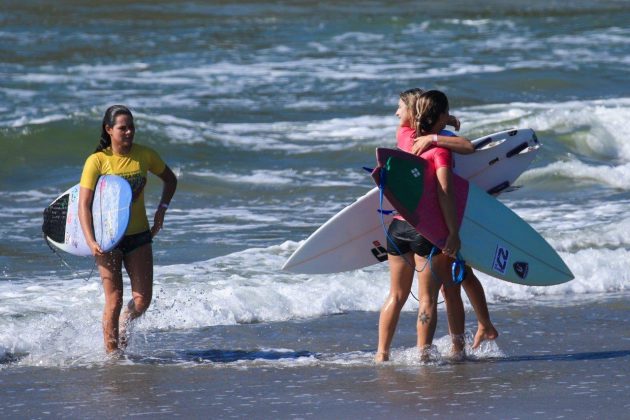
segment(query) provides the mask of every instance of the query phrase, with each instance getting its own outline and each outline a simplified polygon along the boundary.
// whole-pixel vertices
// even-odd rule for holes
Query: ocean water
[[[363,166],[374,165],[374,147],[394,145],[398,92],[411,87],[436,88],[448,93],[452,113],[462,121],[461,134],[471,138],[512,127],[533,127],[543,146],[536,161],[517,183],[523,187],[499,198],[540,232],[555,248],[575,274],[575,281],[552,287],[523,287],[481,275],[492,315],[503,337],[471,354],[470,366],[500,366],[508,371],[536,362],[540,351],[554,354],[543,361],[558,363],[579,354],[594,367],[585,374],[597,376],[600,362],[612,371],[620,363],[628,366],[630,341],[628,316],[630,243],[630,145],[626,127],[630,117],[630,27],[630,3],[615,0],[446,2],[372,1],[363,4],[307,1],[189,2],[7,1],[0,12],[0,384],[17,392],[0,411],[2,415],[64,414],[62,406],[45,407],[20,383],[54,379],[75,392],[72,382],[83,374],[137,370],[138,375],[220,375],[255,386],[257,375],[272,371],[260,392],[271,399],[276,394],[268,383],[302,376],[319,414],[333,396],[320,397],[322,376],[340,389],[350,389],[354,374],[367,389],[375,376],[415,374],[455,375],[463,381],[486,376],[458,371],[462,366],[444,361],[432,367],[419,366],[413,350],[415,301],[408,301],[393,349],[395,363],[385,371],[373,365],[378,311],[389,289],[387,265],[331,275],[309,276],[282,272],[279,268],[304,239],[331,216],[373,187]],[[104,356],[101,331],[102,289],[92,259],[53,254],[41,237],[42,210],[61,192],[78,182],[84,160],[97,144],[103,111],[114,102],[129,105],[137,120],[136,142],[154,147],[179,176],[179,187],[166,218],[165,228],[155,240],[155,297],[151,308],[135,327],[127,358],[115,363]],[[599,343],[557,340],[542,351],[538,336],[581,335],[583,322],[570,316],[574,311],[590,322],[605,318],[607,331]],[[627,366],[609,381],[594,380],[590,401],[601,402],[603,393],[627,389]],[[271,405],[258,415],[308,416],[313,408],[289,402],[279,411]],[[351,416],[367,409],[350,397],[327,414]],[[154,208],[159,197],[159,180],[153,177],[147,188],[147,208]],[[448,351],[443,308],[436,341],[441,354]],[[227,398],[221,416],[239,416],[231,410],[247,398]],[[630,406],[627,396],[606,403],[621,413]],[[588,388],[566,370],[558,381]],[[396,412],[395,404],[372,412],[374,418]],[[503,398],[511,398],[528,386],[506,389]],[[467,301],[469,332],[474,332],[474,317]],[[571,416],[558,401],[552,414]],[[183,384],[174,379],[165,393],[176,392]],[[489,380],[489,389],[501,389],[501,381]],[[514,409],[504,412],[508,418],[525,414]],[[486,413],[485,408],[472,406],[470,413]],[[385,394],[371,390],[375,403]],[[404,403],[415,407],[412,391]],[[176,405],[162,414],[178,413]],[[577,398],[571,404],[589,404]]]

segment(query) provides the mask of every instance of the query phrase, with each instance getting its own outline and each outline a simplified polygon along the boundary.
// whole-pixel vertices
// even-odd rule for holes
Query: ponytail
[[[443,113],[448,112],[449,108],[448,100],[446,96],[443,92],[436,90],[431,90],[422,94],[416,103],[416,117],[415,122],[416,136],[418,137],[431,131]]]
[[[111,146],[111,137],[107,132],[106,127],[114,127],[116,118],[119,115],[127,115],[133,118],[131,111],[126,107],[122,105],[113,105],[107,109],[103,118],[101,127],[102,129],[100,138],[99,143],[96,148],[94,152],[95,153],[101,152]]]
[[[95,153],[101,152],[111,146],[111,139],[110,137],[104,129],[101,135],[100,140],[94,152]]]

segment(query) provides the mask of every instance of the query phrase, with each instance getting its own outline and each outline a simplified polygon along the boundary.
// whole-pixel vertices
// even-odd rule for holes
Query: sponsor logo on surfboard
[[[388,258],[387,252],[385,248],[381,245],[379,241],[377,240],[378,241],[373,241],[374,248],[371,249],[371,251],[374,256],[379,262],[383,262],[387,260]]]
[[[521,279],[525,279],[527,277],[528,273],[528,263],[526,262],[522,262],[518,261],[513,264],[513,267],[516,273]]]
[[[495,252],[494,260],[492,266],[493,270],[503,275],[505,274],[507,269],[510,253],[508,249],[502,246],[497,245]]]

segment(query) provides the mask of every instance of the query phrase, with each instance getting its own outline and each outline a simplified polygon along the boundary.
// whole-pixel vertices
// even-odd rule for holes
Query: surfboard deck
[[[282,269],[297,273],[320,274],[340,272],[363,268],[387,260],[386,248],[387,244],[381,220],[378,188],[374,188],[332,217],[305,240],[283,265]],[[472,141],[476,149],[475,153],[467,155],[454,154],[454,172],[478,185],[481,189],[496,194],[510,190],[518,177],[527,169],[538,153],[540,144],[534,131],[530,129],[510,129],[484,136]],[[389,214],[383,216],[385,226],[389,225],[393,216]],[[384,209],[394,209],[386,198],[383,204]]]
[[[452,178],[457,218],[460,227],[461,255],[470,266],[493,277],[514,283],[533,286],[545,286],[563,283],[573,279],[573,275],[561,258],[546,240],[527,223],[505,205],[456,174]],[[400,215],[425,237],[439,248],[443,246],[449,233],[443,218],[437,198],[437,185],[433,169],[422,158],[399,150],[379,148],[376,152],[378,165],[373,174],[374,180]]]
[[[107,252],[112,250],[123,237],[129,222],[132,193],[130,185],[124,178],[113,175],[104,175],[99,178],[95,188],[92,210],[95,238],[103,251]],[[74,255],[83,256],[91,255],[80,225],[78,214],[78,208],[80,185],[78,184],[65,191],[44,210],[44,220],[42,228],[47,241],[59,249]]]

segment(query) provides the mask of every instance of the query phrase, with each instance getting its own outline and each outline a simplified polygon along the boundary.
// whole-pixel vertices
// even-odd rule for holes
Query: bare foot
[[[451,354],[451,358],[457,360],[463,360],[465,357],[465,334],[452,334],[451,337],[452,343]]]
[[[454,362],[461,362],[465,360],[466,358],[466,353],[465,351],[461,351],[457,352],[458,351],[453,351],[450,356],[450,360]]]
[[[498,332],[495,327],[491,324],[489,328],[487,328],[479,324],[478,329],[475,335],[473,342],[472,348],[474,349],[478,348],[483,341],[488,340],[494,340],[499,336]]]
[[[433,358],[437,358],[433,356],[438,356],[439,354],[436,347],[432,345],[426,345],[423,347],[419,347],[420,357],[420,361],[424,363],[429,363]]]
[[[123,351],[119,349],[117,349],[106,353],[108,357],[111,360],[119,360],[123,358]]]
[[[376,363],[381,363],[389,361],[389,352],[377,352],[374,359]]]

